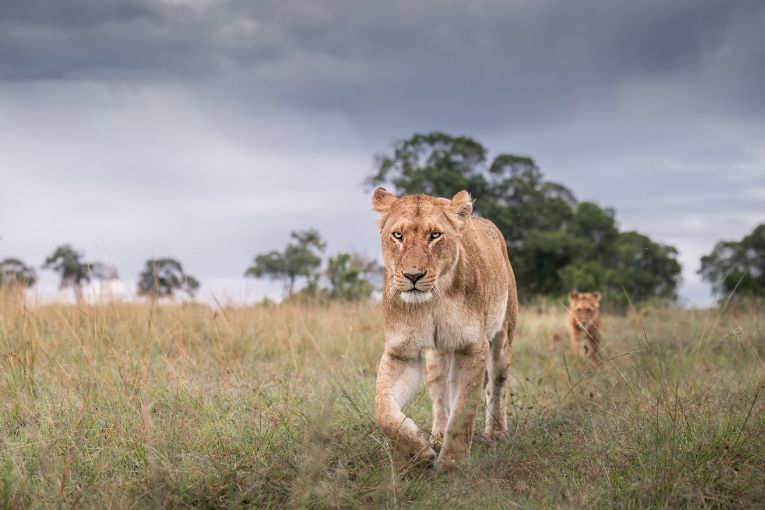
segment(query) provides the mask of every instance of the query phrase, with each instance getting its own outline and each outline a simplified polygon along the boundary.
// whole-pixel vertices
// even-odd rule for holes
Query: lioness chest
[[[476,343],[492,338],[504,324],[507,302],[506,293],[484,312],[471,311],[462,301],[443,299],[418,315],[416,320],[400,325],[390,339],[391,347],[397,346],[404,350],[417,350],[428,349],[440,351],[459,351],[467,348]]]

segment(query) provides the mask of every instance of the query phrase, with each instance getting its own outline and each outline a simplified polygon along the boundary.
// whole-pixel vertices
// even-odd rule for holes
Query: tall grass
[[[381,315],[376,304],[286,305],[216,309],[194,304],[157,306],[112,302],[78,308],[70,305],[26,306],[18,296],[0,297],[0,507],[40,507],[150,508],[413,507],[749,507],[765,505],[765,340],[762,304],[721,311],[654,309],[605,318],[604,357],[597,366],[550,342],[554,333],[564,333],[563,309],[522,309],[509,385],[511,438],[497,445],[476,439],[470,464],[450,473],[422,470],[393,453],[371,418],[375,371],[382,347]],[[425,428],[430,422],[429,399],[421,389],[406,410]]]

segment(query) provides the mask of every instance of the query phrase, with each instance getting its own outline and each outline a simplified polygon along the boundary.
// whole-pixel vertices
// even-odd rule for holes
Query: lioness
[[[467,191],[460,191],[451,200],[423,195],[412,195],[399,198],[379,187],[372,196],[372,208],[378,212],[385,271],[383,297],[385,347],[376,376],[375,417],[382,430],[400,452],[432,465],[452,466],[469,454],[475,417],[480,399],[481,384],[485,384],[486,413],[485,432],[490,439],[506,436],[507,428],[505,385],[510,361],[510,349],[518,311],[516,285],[504,238],[495,225],[486,219],[472,216],[472,200]],[[401,411],[416,389],[421,377],[421,350],[426,350],[427,383],[433,406],[432,443],[415,423]],[[437,459],[436,449],[443,444]]]
[[[572,291],[568,295],[570,305],[568,311],[567,325],[569,333],[572,351],[591,359],[596,359],[600,350],[601,334],[601,320],[599,306],[601,292],[587,293]]]

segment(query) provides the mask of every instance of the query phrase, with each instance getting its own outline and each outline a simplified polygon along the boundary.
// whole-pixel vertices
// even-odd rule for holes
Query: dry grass
[[[11,296],[0,297],[0,507],[91,507],[95,508],[362,507],[749,507],[765,505],[765,340],[762,304],[725,312],[658,309],[605,318],[605,362],[595,367],[551,345],[552,333],[565,331],[560,311],[523,309],[510,380],[512,438],[504,444],[488,444],[477,438],[471,464],[451,474],[415,469],[391,452],[370,416],[374,376],[382,345],[380,312],[374,304],[210,309],[199,305],[157,306],[113,302],[84,308],[62,305],[27,308]],[[423,427],[429,424],[429,400],[421,390],[407,409]]]

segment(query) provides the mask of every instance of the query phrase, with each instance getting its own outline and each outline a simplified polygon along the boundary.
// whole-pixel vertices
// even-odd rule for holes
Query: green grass
[[[765,341],[763,304],[726,311],[649,309],[623,316],[605,316],[604,359],[597,367],[550,342],[552,334],[565,332],[563,311],[522,308],[509,384],[511,437],[506,443],[490,444],[476,436],[469,465],[448,473],[416,468],[392,452],[373,421],[371,410],[375,371],[382,347],[381,314],[374,304],[317,306],[291,305],[217,310],[198,305],[158,306],[112,303],[78,309],[67,305],[26,307],[10,296],[0,297],[0,508],[90,508],[283,508],[410,507],[414,508],[611,507],[762,507],[765,503]],[[429,398],[423,389],[406,409],[420,425],[430,426]]]

